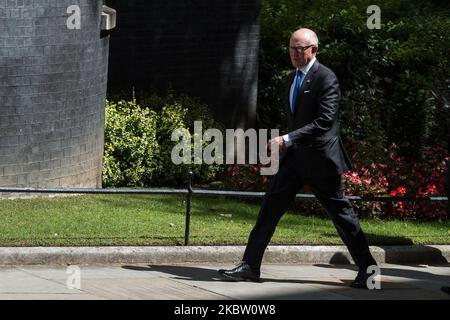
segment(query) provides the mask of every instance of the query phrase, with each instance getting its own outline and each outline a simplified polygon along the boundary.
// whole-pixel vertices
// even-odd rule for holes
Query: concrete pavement
[[[216,270],[223,267],[230,268],[231,264],[183,264],[158,265],[138,264],[34,266],[0,266],[0,299],[28,300],[33,299],[57,300],[61,299],[76,300],[121,300],[126,299],[149,300],[228,300],[232,299],[259,300],[309,300],[313,299],[328,300],[370,300],[374,299],[393,300],[401,299],[426,300],[445,299],[450,300],[450,296],[440,292],[441,285],[450,285],[450,265],[413,265],[381,264],[381,290],[369,290],[353,289],[347,286],[356,274],[355,267],[351,265],[338,265],[324,264],[306,265],[284,264],[264,264],[262,268],[262,283],[240,282],[229,282],[220,280]]]
[[[143,300],[267,300],[370,300],[374,299],[393,300],[401,299],[450,300],[449,296],[439,290],[444,285],[450,285],[450,246],[399,246],[371,247],[371,251],[381,268],[381,290],[367,290],[353,289],[348,286],[356,275],[356,268],[345,246],[269,246],[264,257],[261,283],[240,283],[221,281],[216,269],[231,267],[241,259],[244,250],[244,246],[212,246],[144,247],[0,247],[0,299],[17,300],[126,300],[130,299]]]

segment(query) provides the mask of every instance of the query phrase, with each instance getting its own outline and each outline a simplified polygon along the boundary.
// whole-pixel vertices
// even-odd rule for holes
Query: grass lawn
[[[185,214],[185,197],[173,195],[85,195],[68,197],[7,200],[0,201],[0,246],[78,246],[93,245],[180,245],[184,243]],[[190,244],[195,245],[228,245],[235,244],[244,245],[257,216],[259,205],[245,203],[238,200],[194,196],[192,206]],[[420,244],[450,244],[450,221],[422,223],[412,222],[363,220],[361,223],[371,245]],[[281,220],[270,244],[342,244],[330,220],[292,214],[288,212]]]

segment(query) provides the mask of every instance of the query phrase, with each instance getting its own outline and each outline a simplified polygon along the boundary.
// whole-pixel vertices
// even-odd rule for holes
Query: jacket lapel
[[[293,117],[290,105],[290,90],[295,77],[295,70],[289,74],[287,80],[286,87],[285,85],[286,89],[284,96],[285,98],[285,105],[287,114],[291,124],[292,124],[293,120]]]

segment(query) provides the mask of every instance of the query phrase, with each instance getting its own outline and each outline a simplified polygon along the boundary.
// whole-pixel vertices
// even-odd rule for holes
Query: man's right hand
[[[279,154],[283,154],[287,148],[284,140],[282,136],[280,136],[270,140],[269,141],[267,145],[268,150],[272,151],[274,147],[275,148],[278,148]]]

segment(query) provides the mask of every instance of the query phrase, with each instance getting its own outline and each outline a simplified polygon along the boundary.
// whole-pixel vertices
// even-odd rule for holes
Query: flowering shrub
[[[381,196],[386,195],[389,186],[386,176],[381,172],[388,167],[384,164],[377,164],[373,163],[367,166],[354,163],[355,171],[343,174],[343,183],[346,194],[350,196]],[[382,204],[379,202],[369,201],[371,202],[355,202],[354,205],[358,210],[358,214],[362,212],[366,215],[373,216],[382,214],[383,212]]]
[[[420,197],[444,196],[444,182],[446,153],[446,149],[439,147],[430,147],[423,151],[423,160],[419,162],[411,162],[398,155],[398,147],[393,143],[388,149],[383,161],[370,162],[364,154],[354,152],[352,156],[354,167],[354,171],[343,174],[343,186],[347,195],[362,196]],[[414,201],[397,201],[391,202],[369,201],[353,202],[357,215],[362,216],[389,219],[447,219],[449,215],[446,202]],[[256,165],[236,165],[228,166],[225,187],[230,190],[257,191],[265,191],[270,180],[270,176],[260,176],[261,164]],[[318,211],[320,207],[316,201],[300,201],[294,207],[303,213],[313,213]]]
[[[227,177],[225,181],[225,187],[229,190],[252,191],[265,191],[270,181],[270,176],[264,176],[260,174],[261,164],[253,164],[241,165],[235,164],[227,167]]]
[[[354,171],[343,175],[344,186],[347,194],[352,195],[366,196],[417,197],[444,196],[444,183],[446,151],[443,147],[428,147],[423,152],[423,160],[419,162],[408,161],[403,157],[398,155],[398,147],[393,143],[387,151],[386,160],[382,163],[369,163],[365,161],[358,161],[358,157],[364,159],[364,155],[353,153]],[[397,201],[392,203],[370,202],[363,202],[357,203],[360,215],[406,219],[445,219],[449,216],[446,204],[442,202],[416,201]]]

